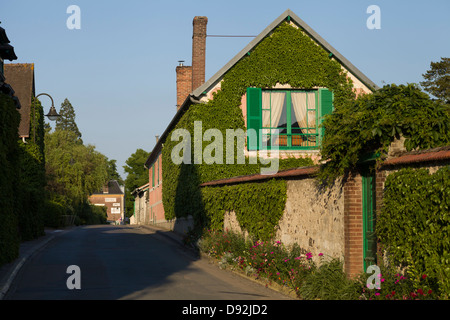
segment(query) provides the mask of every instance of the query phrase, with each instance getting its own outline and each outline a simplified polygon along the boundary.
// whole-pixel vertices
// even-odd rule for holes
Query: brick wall
[[[201,16],[195,16],[193,22],[193,31],[192,54],[192,90],[194,90],[200,86],[205,82],[205,71],[206,49],[206,33],[208,18]]]
[[[177,80],[176,78],[177,92],[177,111],[187,97],[192,91],[192,67],[190,66],[183,66],[179,65],[181,66],[177,66],[176,70]]]
[[[362,193],[362,176],[357,172],[353,172],[344,185],[344,237],[345,241],[344,260],[344,268],[346,272],[350,277],[354,276],[363,271],[363,228]]]

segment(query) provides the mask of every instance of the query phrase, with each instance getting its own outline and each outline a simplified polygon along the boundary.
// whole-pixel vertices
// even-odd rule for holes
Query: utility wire
[[[255,37],[257,36],[249,35],[207,35],[207,37]]]

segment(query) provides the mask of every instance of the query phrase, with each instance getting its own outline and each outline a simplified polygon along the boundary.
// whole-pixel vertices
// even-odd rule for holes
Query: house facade
[[[125,219],[124,212],[124,193],[122,189],[116,180],[111,180],[103,186],[102,190],[98,192],[91,194],[88,200],[91,204],[97,206],[102,206],[106,207],[107,211],[107,222],[114,224],[120,224],[124,223]]]
[[[361,215],[361,210],[355,208],[361,199],[353,199],[361,186],[359,174],[354,187],[350,184],[326,194],[321,194],[313,180],[314,168],[293,169],[266,175],[249,171],[251,159],[262,162],[269,159],[310,158],[315,165],[320,163],[320,145],[324,132],[320,125],[326,115],[332,112],[335,104],[358,95],[373,92],[378,87],[301,19],[288,9],[276,19],[212,77],[205,82],[205,59],[208,18],[196,16],[193,21],[193,35],[192,66],[181,64],[176,68],[177,80],[177,112],[157,142],[145,164],[149,171],[149,223],[155,224],[184,233],[195,227],[198,219],[196,203],[207,202],[207,193],[212,192],[226,192],[224,186],[263,184],[270,179],[287,181],[287,200],[274,236],[288,243],[298,242],[302,247],[357,261],[355,269],[361,269],[363,239],[356,239],[354,229],[362,227],[349,214]],[[218,164],[217,148],[210,152],[207,160],[208,141],[217,141],[217,136],[206,134],[214,125],[224,133],[226,128],[245,131],[244,142],[240,144],[236,136],[235,152],[243,154],[244,163],[239,169],[224,162]],[[183,149],[183,163],[195,165],[177,167],[172,165],[174,141],[181,141],[180,135],[174,136],[175,131],[188,123],[195,126],[189,128],[192,150]],[[242,218],[234,210],[220,209],[222,216],[210,218],[226,228],[246,232],[247,228]],[[197,163],[196,144],[199,138],[204,141],[198,145],[203,158]],[[209,171],[200,166],[213,159]],[[200,134],[196,137],[195,119],[200,126]],[[190,155],[190,159],[185,158],[186,152]],[[252,193],[249,189],[243,193]],[[195,191],[199,185],[201,190]]]

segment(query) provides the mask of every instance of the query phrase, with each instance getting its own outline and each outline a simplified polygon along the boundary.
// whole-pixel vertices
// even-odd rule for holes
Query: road
[[[197,258],[188,250],[162,234],[162,232],[143,227],[103,225],[79,227],[60,235],[51,241],[21,268],[5,299],[12,300],[116,300],[120,299],[131,300],[289,300],[289,297],[233,273],[220,269],[206,260]],[[77,266],[78,270],[68,270],[68,266]]]

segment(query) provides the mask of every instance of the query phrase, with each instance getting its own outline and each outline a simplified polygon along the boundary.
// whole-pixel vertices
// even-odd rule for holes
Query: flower
[[[426,279],[427,275],[425,273],[423,276],[422,274],[422,279]]]
[[[319,253],[318,256],[323,256],[323,253]]]

